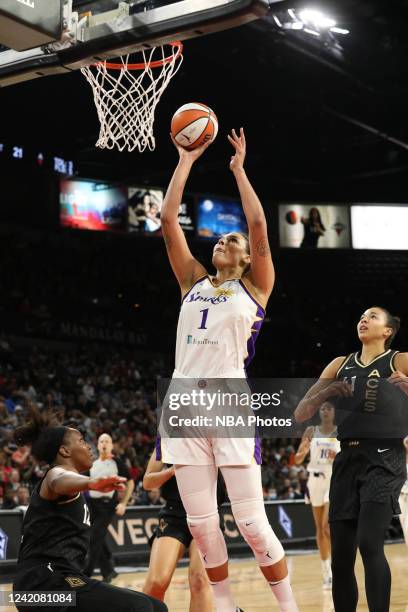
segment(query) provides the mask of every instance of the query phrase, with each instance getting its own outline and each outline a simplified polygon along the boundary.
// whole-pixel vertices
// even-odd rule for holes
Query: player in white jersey
[[[399,502],[401,510],[400,518],[401,526],[403,531],[405,542],[408,547],[408,435],[404,440],[404,444],[406,451],[407,473],[407,479],[403,485],[399,499]]]
[[[245,368],[254,354],[254,344],[264,317],[266,305],[274,284],[274,269],[269,247],[266,221],[262,206],[245,173],[244,166],[246,146],[243,128],[238,135],[234,129],[228,138],[235,151],[230,163],[239,191],[249,231],[248,237],[236,231],[222,235],[214,246],[212,262],[217,272],[213,276],[193,257],[178,221],[178,214],[186,182],[193,164],[207,148],[208,144],[189,152],[174,143],[179,153],[179,161],[167,191],[161,213],[162,229],[171,265],[180,286],[182,301],[179,318],[174,378],[205,378],[239,379],[245,377]],[[294,612],[298,610],[292,593],[283,549],[266,518],[261,481],[259,443],[253,439],[239,438],[162,438],[161,451],[164,463],[174,463],[178,487],[186,511],[188,525],[200,551],[213,591],[217,612],[236,612],[228,577],[228,557],[225,541],[219,525],[216,492],[218,467],[222,471],[237,526],[252,549],[263,573],[268,581],[282,611]]]
[[[307,486],[307,497],[311,505],[316,528],[316,538],[321,560],[323,576],[323,588],[330,589],[332,584],[331,563],[331,548],[328,518],[329,494],[333,460],[340,449],[340,444],[336,437],[337,431],[334,421],[335,413],[333,405],[326,400],[321,407],[319,412],[321,421],[319,426],[310,426],[305,431],[300,445],[295,457],[295,463],[301,464],[310,451],[310,460],[307,467],[309,475]]]

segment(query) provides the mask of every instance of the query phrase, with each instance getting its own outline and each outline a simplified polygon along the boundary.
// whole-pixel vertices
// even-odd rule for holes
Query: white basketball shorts
[[[306,494],[309,501],[311,505],[317,507],[322,506],[329,502],[329,494],[330,486],[331,472],[326,473],[328,474],[321,473],[317,476],[315,472],[310,472],[307,484],[307,490]]]
[[[190,379],[175,371],[169,388],[163,401],[162,412],[156,449],[156,457],[165,463],[179,465],[205,465],[228,466],[249,465],[254,463],[261,464],[261,449],[260,440],[256,435],[255,427],[247,428],[243,434],[242,430],[226,427],[221,428],[214,425],[214,429],[208,428],[192,427],[187,430],[168,425],[172,417],[171,424],[180,422],[174,417],[183,416],[193,417],[198,414],[211,418],[216,411],[203,409],[194,405],[183,406],[178,409],[174,407],[170,408],[169,397],[191,392],[192,389],[202,389],[208,394],[223,392],[227,394],[250,392],[244,371],[240,370],[231,372],[219,379]],[[230,413],[248,415],[250,411],[236,406],[232,409],[217,403],[218,410],[217,414]],[[246,437],[233,437],[237,431]]]

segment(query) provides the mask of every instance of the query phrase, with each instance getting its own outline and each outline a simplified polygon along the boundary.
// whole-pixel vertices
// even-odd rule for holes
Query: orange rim
[[[116,70],[121,70],[126,67],[129,70],[134,71],[143,70],[147,67],[154,68],[160,67],[164,65],[174,61],[179,57],[180,57],[183,51],[183,45],[181,41],[175,41],[177,42],[168,43],[173,47],[177,47],[177,53],[165,58],[147,63],[146,62],[126,64],[122,63],[99,62],[98,65],[105,65],[107,69]]]

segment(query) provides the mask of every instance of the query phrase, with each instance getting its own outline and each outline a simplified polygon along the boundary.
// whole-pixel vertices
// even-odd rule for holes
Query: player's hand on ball
[[[204,152],[208,148],[212,141],[209,139],[201,145],[194,149],[189,151],[177,143],[174,137],[170,134],[171,139],[179,154],[180,160],[188,160],[192,162],[196,161]]]
[[[396,371],[392,373],[392,374],[388,379],[388,381],[398,387],[402,391],[408,395],[408,377],[401,372],[400,371]]]
[[[117,490],[126,490],[126,478],[117,476],[111,476],[113,477],[95,478],[93,479],[91,478],[88,486],[89,490],[93,490],[101,492],[109,492]]]
[[[126,506],[122,503],[118,503],[115,509],[115,511],[116,515],[121,516],[122,516],[125,514],[126,510]]]
[[[228,139],[234,148],[236,153],[231,157],[230,168],[233,172],[237,170],[243,169],[246,155],[246,143],[244,131],[242,127],[240,129],[239,137],[233,128],[230,136],[228,133]]]

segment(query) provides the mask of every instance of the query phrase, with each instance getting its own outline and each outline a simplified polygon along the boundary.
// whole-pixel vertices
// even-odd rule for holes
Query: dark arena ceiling
[[[63,147],[73,155],[82,176],[112,179],[133,179],[165,186],[177,156],[168,138],[170,117],[181,104],[191,101],[203,101],[213,108],[220,120],[220,133],[192,176],[190,188],[228,194],[235,188],[228,176],[229,145],[225,136],[229,129],[243,125],[246,129],[248,145],[248,170],[259,192],[265,196],[340,199],[357,198],[374,201],[406,201],[408,190],[408,36],[408,0],[337,0],[312,3],[293,1],[274,4],[267,17],[238,28],[185,42],[184,64],[164,94],[157,110],[155,127],[156,151],[130,154],[97,150],[94,146],[98,131],[98,122],[89,86],[79,72],[42,79],[2,89],[0,95],[2,114],[0,133],[3,138],[19,138],[21,142]],[[291,28],[290,8],[298,12],[308,6],[335,20],[342,33],[320,30],[316,33]],[[79,11],[93,3],[79,1],[74,4]]]

